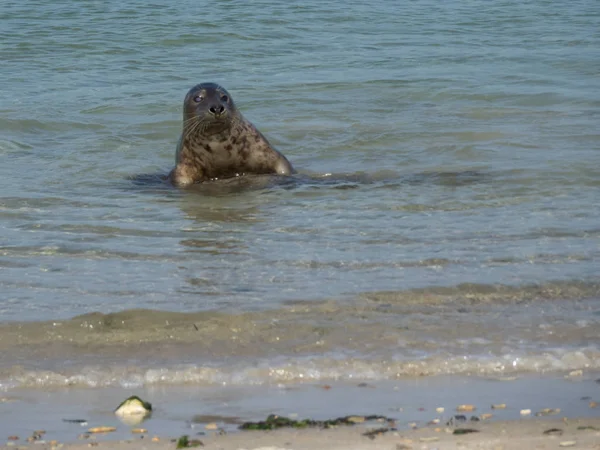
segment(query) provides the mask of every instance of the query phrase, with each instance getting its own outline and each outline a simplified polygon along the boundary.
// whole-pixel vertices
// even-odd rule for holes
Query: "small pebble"
[[[440,414],[444,413],[445,409],[444,407],[437,407],[436,410],[437,413]]]
[[[531,409],[522,409],[520,412],[520,413],[522,416],[526,416],[531,414]]]
[[[205,429],[210,430],[214,430],[218,429],[218,425],[217,424],[213,422],[214,423],[210,423],[206,424]]]
[[[598,407],[598,402],[594,401],[590,401],[592,402],[589,402],[589,408],[594,408]]]
[[[506,408],[506,404],[502,403],[504,404],[492,404],[491,407],[493,409],[504,409]]]
[[[456,415],[452,417],[451,417],[447,423],[448,426],[453,425],[456,423],[462,422],[466,422],[467,421],[467,417],[464,415]]]
[[[159,442],[160,440],[161,439],[157,436],[153,436],[155,437],[152,437],[152,442]]]
[[[465,404],[457,406],[456,411],[461,412],[468,412],[473,411],[477,408],[473,405],[469,404]]]
[[[560,408],[550,409],[552,408],[545,408],[534,414],[537,416],[541,416],[554,415],[560,413]]]
[[[143,428],[133,428],[131,431],[132,433],[137,434],[142,434],[147,433],[147,429]]]
[[[492,416],[493,418],[493,414],[489,413],[483,413],[485,414],[481,414],[480,418],[482,419],[480,420],[486,420],[491,418]]]
[[[347,418],[347,421],[353,423],[363,423],[365,420],[364,416],[351,416]]]
[[[578,377],[583,375],[583,371],[581,370],[573,370],[575,371],[571,371],[568,375],[568,377]]]
[[[575,441],[562,441],[564,442],[560,442],[559,445],[561,447],[570,447],[575,446],[577,442]]]
[[[101,426],[97,427],[89,428],[88,431],[90,433],[101,433],[112,432],[116,431],[116,427],[104,426]]]

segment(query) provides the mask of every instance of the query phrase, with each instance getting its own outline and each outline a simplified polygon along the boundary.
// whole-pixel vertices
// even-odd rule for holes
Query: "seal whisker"
[[[266,139],[237,109],[230,94],[222,87],[214,83],[204,83],[193,87],[187,94],[184,101],[183,127],[176,153],[176,165],[169,175],[170,181],[177,186],[185,186],[213,179],[234,177],[240,174],[279,174],[284,175],[293,173],[293,168],[287,159],[269,144]]]

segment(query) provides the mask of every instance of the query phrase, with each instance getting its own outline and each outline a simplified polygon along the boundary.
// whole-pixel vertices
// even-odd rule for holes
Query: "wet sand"
[[[568,419],[545,418],[541,419],[480,423],[468,427],[479,431],[465,435],[454,435],[451,427],[414,429],[402,431],[390,431],[374,437],[364,436],[366,428],[360,427],[314,430],[247,431],[222,435],[214,434],[195,437],[203,443],[198,448],[209,450],[236,450],[240,449],[269,450],[288,449],[292,450],[337,449],[373,450],[378,449],[394,450],[409,449],[490,449],[499,450],[522,449],[555,449],[559,448],[592,449],[600,449],[600,419]],[[165,437],[155,437],[147,436],[135,436],[128,440],[99,442],[95,441],[79,442],[65,445],[37,444],[30,444],[26,447],[41,449],[63,448],[67,450],[76,450],[96,447],[108,450],[150,449],[155,450],[176,449],[176,440]],[[25,444],[17,447],[24,448]]]
[[[143,388],[41,389],[13,390],[3,395],[0,404],[0,443],[8,448],[56,449],[60,448],[75,449],[99,446],[106,449],[174,449],[178,438],[184,435],[201,440],[205,449],[386,449],[483,448],[498,449],[560,448],[561,444],[575,448],[600,448],[600,380],[597,373],[580,372],[549,376],[524,376],[520,378],[448,377],[425,377],[382,382],[358,381],[351,383],[314,383],[260,386],[155,386]],[[272,431],[239,431],[242,422],[264,420],[270,413],[299,420],[308,418],[322,420],[351,415],[382,415],[393,421],[375,420],[329,429],[283,429]],[[123,423],[112,413],[121,400],[134,393],[154,404],[152,416],[141,423]],[[114,426],[113,432],[95,434],[87,432],[91,427]],[[369,437],[363,434],[381,427],[388,430]],[[458,429],[476,429],[472,434],[452,434]],[[36,430],[44,430],[35,441],[30,439]],[[137,428],[144,428],[143,434],[132,432]],[[64,419],[86,420],[83,424]],[[473,407],[461,410],[463,403]]]

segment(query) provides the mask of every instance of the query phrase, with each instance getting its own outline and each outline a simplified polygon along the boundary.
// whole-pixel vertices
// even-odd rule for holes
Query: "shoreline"
[[[366,450],[385,449],[389,450],[432,449],[489,449],[498,450],[521,449],[552,449],[557,448],[600,449],[600,418],[551,418],[547,417],[494,422],[483,422],[459,428],[431,426],[406,430],[393,430],[365,435],[372,427],[357,426],[328,429],[305,429],[301,430],[285,429],[270,431],[242,431],[224,434],[213,432],[189,437],[196,440],[197,448],[209,450],[234,450],[243,449],[266,450],[307,450],[316,449],[339,450],[345,449]],[[141,434],[124,440],[104,440],[90,439],[65,443],[46,441],[31,443],[16,443],[1,446],[0,448],[16,450],[25,448],[79,450],[96,447],[112,450],[147,449],[163,450],[177,448],[177,438]],[[453,434],[455,430],[471,430],[470,434]]]
[[[582,372],[572,376],[525,376],[521,378],[427,377],[375,382],[357,380],[353,383],[252,386],[154,386],[142,389],[114,388],[15,389],[0,396],[0,448],[78,449],[100,446],[113,450],[135,448],[174,449],[178,438],[184,435],[201,440],[206,449],[270,448],[275,449],[354,448],[358,449],[433,448],[558,448],[561,442],[575,442],[574,448],[600,448],[600,385],[597,373]],[[354,426],[338,426],[332,429],[281,429],[270,431],[240,431],[239,426],[242,422],[264,420],[270,413],[297,420],[308,419],[323,420],[352,415]],[[137,395],[153,404],[153,415],[143,422],[124,424],[114,413],[114,408],[128,395]],[[86,432],[92,427],[113,426],[114,431],[96,434]],[[362,422],[361,415],[381,415],[393,421],[373,420]],[[370,438],[361,434],[380,427],[389,429]],[[479,430],[471,434],[453,435],[456,428]],[[43,431],[35,441],[28,442],[35,431]],[[560,432],[542,433],[552,428],[559,428]]]

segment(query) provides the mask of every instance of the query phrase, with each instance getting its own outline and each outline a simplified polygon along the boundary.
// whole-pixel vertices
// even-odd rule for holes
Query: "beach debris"
[[[473,405],[469,404],[463,404],[456,407],[456,409],[457,412],[470,412],[475,410],[477,408]]]
[[[160,442],[160,438],[157,436],[153,436],[151,440],[153,441],[151,442]]]
[[[574,370],[568,373],[569,374],[564,377],[566,378],[570,378],[581,377],[583,374],[583,370],[579,369],[580,370]]]
[[[598,407],[598,402],[594,401],[590,401],[588,405],[589,405],[589,408],[594,408]]]
[[[374,439],[378,436],[380,436],[390,431],[394,431],[397,429],[387,427],[383,427],[381,428],[377,428],[366,432],[361,435],[365,436],[372,440]]]
[[[520,410],[520,415],[522,416],[526,416],[531,415],[532,412],[531,409],[524,409]]]
[[[575,441],[562,441],[564,442],[560,442],[559,445],[561,447],[571,447],[576,445],[578,443]]]
[[[552,409],[553,408],[545,408],[535,413],[536,416],[543,416],[554,415],[560,413],[560,408],[556,408]]]
[[[452,434],[455,435],[462,435],[466,434],[475,433],[479,432],[479,430],[471,428],[458,428],[454,430]]]
[[[427,425],[436,425],[440,423],[440,419],[436,419],[438,418],[434,419],[428,422]]]
[[[433,437],[420,437],[419,440],[421,442],[434,442],[439,440],[440,438],[435,436]]]
[[[20,439],[19,436],[13,435],[11,436],[9,436],[8,439],[10,441],[15,441]]]
[[[467,421],[467,417],[464,415],[454,415],[454,416],[450,418],[446,424],[448,426],[453,426],[457,424],[458,423],[465,422]]]
[[[577,430],[589,430],[600,431],[599,427],[591,426],[587,425],[589,426],[581,426],[577,427]]]
[[[210,430],[217,430],[218,428],[218,427],[217,423],[213,422],[205,425],[205,429]]]
[[[444,407],[437,407],[436,410],[437,413],[440,414],[444,413],[445,409]]]
[[[365,421],[365,417],[363,416],[348,416],[347,419],[348,422],[357,423],[362,423]]]
[[[493,414],[491,413],[484,413],[480,415],[480,419],[483,420],[487,420],[493,417]]]
[[[79,435],[78,434],[78,439],[82,440],[87,439],[88,439],[92,436],[88,433],[83,433]]]
[[[493,404],[491,405],[491,409],[495,409],[497,410],[501,409],[505,409],[507,405],[504,403],[500,403],[502,404]]]
[[[202,446],[204,446],[203,442],[199,440],[195,439],[189,440],[189,436],[187,435],[182,435],[177,441],[176,449],[187,448]]]
[[[546,430],[542,433],[545,435],[556,435],[558,436],[563,434],[563,430],[558,428],[551,428]]]
[[[78,424],[82,426],[88,425],[86,424],[89,422],[85,419],[66,419],[62,418],[63,422],[70,423]]]
[[[354,425],[357,423],[372,421],[386,421],[393,424],[394,420],[384,416],[377,415],[363,416],[347,416],[334,419],[324,420],[325,421],[307,419],[301,420],[296,420],[272,414],[267,417],[265,421],[251,422],[242,423],[239,428],[243,430],[269,430],[281,428],[329,428],[342,425]]]
[[[132,430],[131,428],[131,433],[136,434],[143,434],[147,433],[148,430],[144,428],[133,428]]]
[[[115,409],[114,413],[119,416],[140,415],[145,416],[150,415],[152,411],[152,407],[150,403],[144,401],[137,396],[131,396],[125,400]]]
[[[27,442],[37,442],[41,441],[42,438],[45,433],[46,435],[46,431],[44,430],[35,430],[30,437],[26,438]]]
[[[116,427],[106,426],[101,426],[97,427],[93,427],[88,429],[88,433],[94,433],[92,434],[101,433],[105,433],[112,432],[116,431]]]

